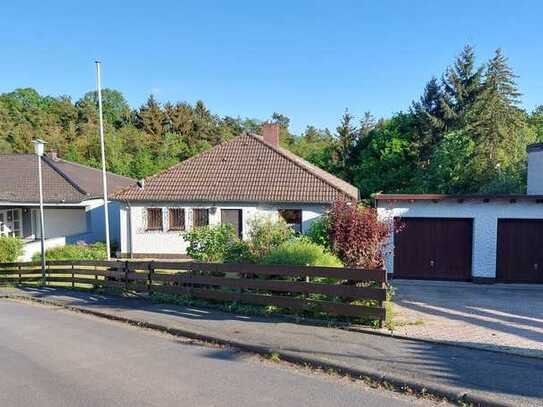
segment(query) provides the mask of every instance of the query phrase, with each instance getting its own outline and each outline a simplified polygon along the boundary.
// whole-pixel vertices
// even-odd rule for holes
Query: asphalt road
[[[50,307],[0,300],[0,406],[72,406],[243,406],[385,406],[432,405],[428,402],[382,390],[376,390],[357,384],[320,374],[306,372],[270,362],[263,362],[256,357],[223,349],[195,345],[176,338],[125,325]]]

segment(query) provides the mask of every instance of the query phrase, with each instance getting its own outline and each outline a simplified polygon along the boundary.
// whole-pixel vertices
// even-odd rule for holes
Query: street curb
[[[543,360],[543,356],[534,355],[512,352],[505,350],[485,348],[458,343],[422,338],[399,335],[398,334],[372,330],[368,328],[346,327],[337,327],[335,328],[345,330],[347,331],[392,338],[402,340],[414,341],[431,344],[436,344],[458,348],[488,352],[522,357],[534,359]]]
[[[173,328],[163,325],[151,323],[141,320],[118,316],[111,313],[97,311],[82,307],[69,305],[59,301],[21,295],[2,295],[0,298],[35,302],[42,304],[56,306],[61,308],[131,325],[186,338],[228,346],[263,356],[268,356],[272,353],[278,354],[280,359],[301,366],[309,365],[316,368],[328,369],[357,378],[368,378],[381,382],[387,382],[399,388],[409,387],[422,394],[424,393],[444,397],[451,401],[456,402],[460,401],[477,405],[493,407],[516,406],[516,404],[508,404],[500,403],[493,399],[482,396],[471,395],[467,392],[452,392],[447,386],[434,383],[429,385],[417,380],[409,380],[400,375],[385,375],[373,369],[361,369],[347,368],[340,365],[309,357],[303,357],[293,352],[285,351],[280,348],[268,347],[246,343],[178,328]]]

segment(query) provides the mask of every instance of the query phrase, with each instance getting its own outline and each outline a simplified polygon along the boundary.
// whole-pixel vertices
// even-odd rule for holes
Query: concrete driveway
[[[543,357],[543,285],[500,284],[480,285],[471,283],[404,280],[393,280],[391,285],[395,288],[394,307],[394,333],[401,336],[453,343],[532,356]]]

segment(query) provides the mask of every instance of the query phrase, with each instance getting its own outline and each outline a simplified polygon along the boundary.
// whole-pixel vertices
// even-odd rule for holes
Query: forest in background
[[[490,60],[483,64],[477,64],[473,48],[467,45],[443,74],[430,79],[419,97],[404,111],[387,118],[376,119],[369,111],[357,118],[346,109],[335,131],[309,125],[300,136],[289,132],[289,117],[274,112],[268,120],[281,125],[281,142],[283,146],[316,165],[357,186],[363,199],[376,192],[397,193],[523,193],[526,186],[526,145],[543,141],[543,105],[529,112],[522,109],[516,77],[502,51],[498,49]],[[107,166],[110,171],[140,179],[150,175],[247,131],[258,133],[262,120],[223,116],[211,113],[202,100],[193,104],[182,102],[160,104],[152,95],[140,108],[131,108],[120,91],[104,88],[103,95],[107,158]],[[0,153],[32,152],[31,139],[41,138],[47,141],[49,150],[56,149],[62,158],[98,167],[100,157],[96,91],[91,91],[75,102],[68,96],[43,96],[30,87],[0,94]]]

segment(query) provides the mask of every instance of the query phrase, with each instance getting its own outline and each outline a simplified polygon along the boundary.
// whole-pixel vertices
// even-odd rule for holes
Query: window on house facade
[[[198,227],[207,226],[209,223],[209,213],[208,209],[204,209],[196,208],[192,210],[193,214],[193,227]]]
[[[148,208],[147,211],[147,230],[151,231],[156,230],[163,230],[162,208]]]
[[[242,209],[221,209],[221,224],[227,224],[232,226],[238,237],[242,237],[243,220],[242,219]]]
[[[279,209],[279,214],[283,219],[294,231],[298,233],[302,233],[302,209]]]
[[[185,230],[185,213],[184,209],[180,208],[170,208],[169,211],[169,230],[176,231],[181,231]]]
[[[21,209],[8,209],[6,210],[0,210],[0,236],[9,236],[22,237],[22,222]]]

